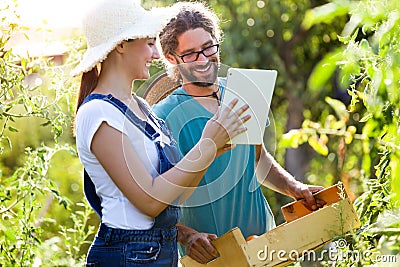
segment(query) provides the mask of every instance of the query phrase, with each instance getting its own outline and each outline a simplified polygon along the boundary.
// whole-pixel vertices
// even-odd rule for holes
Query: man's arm
[[[256,148],[256,173],[258,181],[263,185],[282,194],[287,195],[297,200],[302,199],[304,200],[303,204],[312,211],[322,207],[326,204],[323,200],[314,199],[312,194],[318,192],[324,188],[321,186],[306,185],[298,181],[281,166],[276,161],[266,150],[263,145],[258,145]]]
[[[178,242],[185,247],[186,254],[198,262],[204,264],[208,262],[218,256],[218,252],[210,242],[218,237],[214,234],[200,233],[193,229],[187,226],[177,223],[178,235]]]

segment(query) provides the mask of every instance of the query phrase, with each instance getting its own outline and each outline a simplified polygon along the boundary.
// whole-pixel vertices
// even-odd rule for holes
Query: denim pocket
[[[126,257],[127,263],[150,263],[156,261],[161,249],[160,244],[157,242],[129,242],[126,246]]]

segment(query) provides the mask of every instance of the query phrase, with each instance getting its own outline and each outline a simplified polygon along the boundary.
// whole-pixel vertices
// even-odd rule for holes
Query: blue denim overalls
[[[180,212],[179,206],[170,205],[155,218],[154,226],[148,230],[128,230],[111,228],[101,223],[97,234],[88,253],[87,260],[87,266],[177,266],[178,257],[177,250],[177,233],[176,224],[179,220]],[[150,124],[140,119],[123,103],[111,95],[91,94],[85,100],[83,104],[94,99],[100,99],[108,102],[112,104],[125,114],[128,119],[150,139],[155,143],[158,152],[160,161],[158,173],[160,174],[170,169],[180,158],[176,143],[164,122],[153,114],[147,105],[135,96],[141,110],[152,120],[155,125],[159,125],[163,133],[171,139],[170,144],[164,144],[159,141],[153,141],[159,136]],[[90,204],[101,218],[101,202],[95,191],[94,185],[85,170],[84,175],[84,188],[85,194]]]

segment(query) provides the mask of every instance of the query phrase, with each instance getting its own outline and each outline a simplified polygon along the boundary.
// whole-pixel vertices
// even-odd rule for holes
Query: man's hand
[[[201,233],[196,233],[191,235],[188,242],[185,246],[186,254],[198,262],[204,264],[215,258],[218,254],[218,253],[211,243],[211,240],[216,240],[217,236],[213,234]]]
[[[215,234],[201,233],[198,232],[193,229],[188,227],[181,224],[177,224],[178,230],[178,240],[185,248],[186,254],[198,262],[204,264],[210,261],[218,256],[218,252],[210,242],[218,237]]]
[[[325,201],[318,199],[314,198],[313,194],[323,189],[325,189],[321,186],[316,186],[304,184],[300,182],[296,181],[289,188],[289,192],[292,197],[297,200],[301,200],[302,204],[307,208],[310,210],[316,210],[323,207],[326,203]]]

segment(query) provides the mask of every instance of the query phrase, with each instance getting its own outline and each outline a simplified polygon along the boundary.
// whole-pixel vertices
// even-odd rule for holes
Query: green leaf
[[[350,35],[338,36],[339,41],[343,43],[344,44],[349,44],[350,42],[355,40],[358,35],[359,29],[357,28],[352,35]]]
[[[360,120],[360,122],[365,122],[372,118],[373,116],[373,114],[371,113],[367,113],[367,114],[363,116]]]
[[[394,192],[394,196],[396,201],[397,206],[400,206],[400,159],[398,155],[399,154],[395,154],[391,157],[390,166],[392,174],[392,191]]]
[[[13,243],[17,241],[16,237],[16,233],[13,232],[12,229],[6,228],[4,229],[2,229],[4,234],[5,234],[7,240],[9,240],[9,242],[13,242]]]
[[[51,123],[50,119],[49,121],[48,121],[44,123],[40,124],[40,126],[44,126],[42,127],[50,125]]]
[[[336,1],[331,3],[330,3],[316,7],[306,12],[305,17],[301,25],[306,29],[310,29],[314,24],[324,23],[331,24],[337,17],[346,15],[349,9],[349,5],[347,1]]]
[[[322,60],[316,65],[311,74],[308,81],[308,86],[311,91],[314,92],[321,90],[330,80],[337,67],[337,62],[341,60],[342,56],[342,51],[343,50],[339,49],[334,52],[327,54],[323,60]]]
[[[304,134],[303,131],[296,129],[294,129],[282,135],[280,142],[280,144],[284,147],[289,147],[296,148],[301,144],[305,142],[304,139],[306,140],[306,138],[304,138]]]
[[[348,91],[347,89],[348,94],[351,96],[351,102],[349,106],[349,111],[352,112],[356,111],[356,105],[359,101],[359,97],[357,93],[355,91],[349,89]]]
[[[29,113],[36,112],[37,110],[37,108],[34,103],[33,103],[29,97],[25,97],[24,100],[24,106]]]
[[[316,136],[311,136],[308,140],[309,145],[317,152],[322,155],[327,156],[329,152],[329,150],[325,144]]]
[[[18,132],[18,129],[15,128],[11,126],[9,126],[8,129],[9,131],[14,132]]]
[[[6,140],[8,145],[11,151],[12,149],[12,142],[10,138],[8,137],[2,137],[6,139],[4,140]]]
[[[370,48],[370,46],[368,40],[364,39],[363,38],[360,42],[359,46],[363,49],[365,50],[369,50]]]
[[[346,107],[343,102],[340,101],[329,97],[326,97],[325,100],[334,110],[339,118],[339,119],[345,121],[343,122],[347,122],[349,119],[349,113],[346,108]]]
[[[351,84],[355,82],[355,78],[359,76],[361,72],[361,70],[359,64],[356,62],[348,62],[348,63],[341,66],[340,71],[340,80],[339,80],[341,88],[348,88],[350,85]]]
[[[400,14],[398,10],[390,12],[390,13],[387,20],[379,26],[374,35],[373,38],[376,42],[380,42],[380,45],[383,46],[390,42],[391,42],[391,35],[398,33],[398,30],[400,18]]]
[[[21,58],[21,66],[24,70],[25,68],[26,70],[27,62],[25,58]]]

